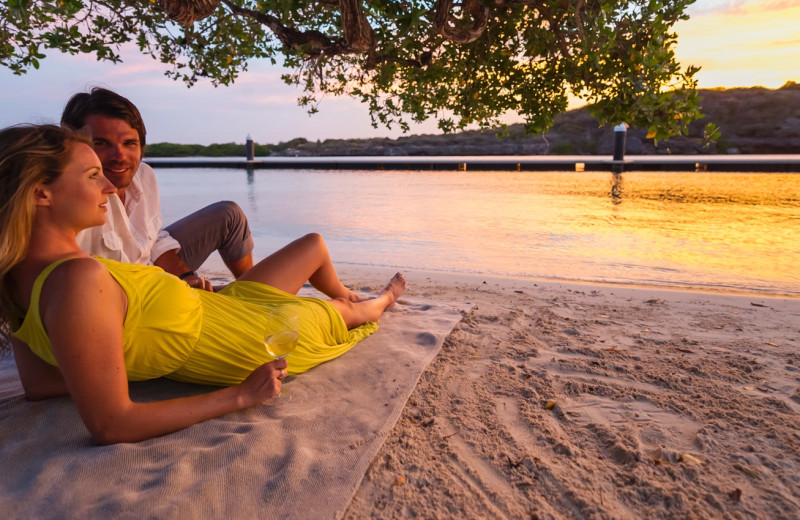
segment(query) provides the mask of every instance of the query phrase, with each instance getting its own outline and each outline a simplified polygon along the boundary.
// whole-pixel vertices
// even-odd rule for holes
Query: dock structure
[[[800,172],[800,155],[653,155],[627,156],[623,162],[607,156],[378,156],[279,157],[261,157],[250,160],[243,158],[212,158],[202,157],[180,158],[145,158],[145,162],[156,168],[215,168],[255,170],[260,169],[366,170],[455,171],[605,171],[612,172],[623,166],[625,171],[761,172],[790,173]]]

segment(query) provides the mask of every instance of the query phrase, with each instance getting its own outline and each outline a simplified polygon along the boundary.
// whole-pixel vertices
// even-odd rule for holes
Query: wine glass
[[[275,328],[265,337],[265,348],[267,353],[275,359],[283,359],[290,355],[298,345],[299,335],[299,319],[297,313],[290,310],[278,309],[270,313],[270,322]],[[290,400],[290,394],[284,391],[265,402],[268,404],[275,403],[279,401],[284,402]]]

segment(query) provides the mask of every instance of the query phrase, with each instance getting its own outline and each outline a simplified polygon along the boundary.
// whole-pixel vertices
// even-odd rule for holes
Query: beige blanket
[[[24,400],[12,357],[0,359],[0,509],[4,518],[276,518],[318,519],[335,518],[343,513],[373,458],[397,420],[423,370],[433,358],[467,306],[408,299],[384,315],[379,331],[343,356],[286,382],[284,389],[293,395],[289,402],[275,406],[264,405],[220,417],[150,441],[102,447],[93,445],[69,397],[34,403]],[[203,392],[211,389],[164,380],[131,384],[131,394],[135,400],[153,400]]]

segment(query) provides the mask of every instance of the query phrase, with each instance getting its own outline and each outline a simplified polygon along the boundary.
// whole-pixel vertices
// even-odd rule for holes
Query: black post
[[[612,164],[612,170],[616,173],[622,172],[626,145],[627,124],[623,123],[614,127],[615,142],[614,147],[614,152]]]
[[[254,143],[250,135],[251,134],[248,134],[246,140],[246,150],[247,160],[249,161],[253,161],[254,159]]]

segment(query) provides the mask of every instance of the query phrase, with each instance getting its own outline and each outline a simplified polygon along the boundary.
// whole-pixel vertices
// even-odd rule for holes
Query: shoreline
[[[457,283],[465,281],[481,281],[490,280],[495,283],[536,283],[557,286],[564,285],[585,290],[595,288],[635,289],[645,291],[662,291],[672,293],[689,293],[773,299],[800,300],[800,293],[785,293],[740,289],[682,285],[669,285],[647,284],[632,282],[606,282],[495,274],[467,273],[467,272],[436,270],[360,264],[341,262],[334,262],[338,272],[346,284],[357,281],[361,277],[373,277],[377,275],[389,277],[399,271],[407,276],[428,278],[439,281]],[[232,281],[229,273],[218,258],[212,257],[199,271],[214,282],[225,283]]]
[[[490,280],[496,283],[517,281],[555,285],[562,285],[589,288],[603,287],[625,289],[625,288],[652,291],[659,291],[683,293],[712,294],[774,299],[800,300],[800,293],[783,292],[785,293],[742,289],[685,285],[647,284],[632,282],[593,281],[498,274],[487,274],[417,269],[404,270],[400,267],[376,266],[359,264],[339,263],[336,268],[341,272],[352,272],[354,277],[358,277],[361,270],[368,272],[372,270],[393,274],[398,270],[404,273],[415,273],[422,276],[455,282],[466,280]]]

